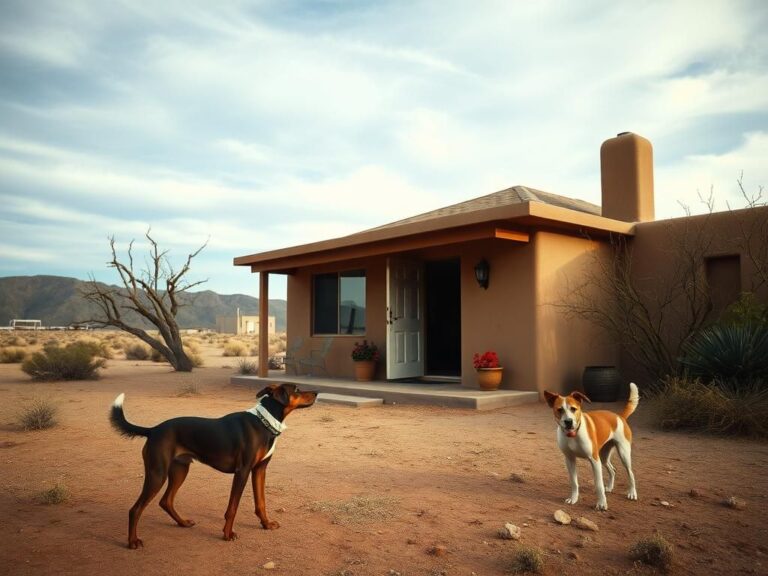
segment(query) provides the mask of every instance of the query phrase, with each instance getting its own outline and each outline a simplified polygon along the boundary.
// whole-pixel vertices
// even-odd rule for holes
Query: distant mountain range
[[[74,278],[41,275],[6,277],[0,278],[0,325],[7,326],[12,319],[40,319],[44,326],[67,326],[75,322],[94,318],[98,313],[96,307],[82,298],[79,291],[87,283]],[[177,318],[180,328],[215,328],[215,316],[234,316],[239,307],[241,315],[259,315],[259,299],[241,294],[221,295],[211,290],[181,294],[180,301],[186,304],[180,308]],[[269,314],[276,317],[276,331],[285,331],[287,302],[283,300],[269,300]],[[148,327],[136,313],[125,315],[133,324]]]

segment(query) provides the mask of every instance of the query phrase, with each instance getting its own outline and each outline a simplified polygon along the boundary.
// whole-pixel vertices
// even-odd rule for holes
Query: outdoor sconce
[[[488,262],[484,257],[481,261],[476,264],[474,268],[475,276],[479,286],[483,288],[483,289],[487,289],[489,284],[489,279],[490,267]]]

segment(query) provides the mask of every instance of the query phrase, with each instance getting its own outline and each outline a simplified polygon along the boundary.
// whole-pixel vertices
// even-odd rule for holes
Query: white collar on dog
[[[276,436],[278,436],[287,429],[287,425],[275,418],[261,403],[261,400],[266,396],[263,396],[258,399],[257,405],[252,408],[247,410],[247,412],[254,414],[265,426],[270,432]]]

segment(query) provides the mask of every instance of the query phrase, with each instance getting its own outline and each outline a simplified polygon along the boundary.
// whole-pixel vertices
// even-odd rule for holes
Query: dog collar
[[[279,436],[288,426],[275,418],[261,403],[262,396],[257,405],[246,411],[255,415],[264,425],[270,432],[276,436]]]

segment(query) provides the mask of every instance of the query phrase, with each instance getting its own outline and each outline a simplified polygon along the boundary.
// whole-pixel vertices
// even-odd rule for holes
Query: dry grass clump
[[[226,357],[241,357],[247,355],[247,349],[245,345],[239,342],[231,342],[224,347],[223,356]]]
[[[126,359],[131,360],[147,360],[150,355],[150,349],[146,346],[140,343],[134,343],[129,345],[124,349],[125,353]]]
[[[57,505],[66,502],[70,496],[70,492],[66,486],[57,482],[53,487],[40,493],[39,496],[39,500],[46,505]]]
[[[58,409],[53,403],[47,400],[37,399],[28,405],[23,407],[20,412],[18,418],[19,425],[25,430],[41,430],[54,427],[57,423],[57,415]]]
[[[630,557],[635,560],[645,563],[667,573],[672,569],[673,559],[673,550],[671,546],[661,534],[657,533],[652,537],[638,540],[630,549]]]
[[[198,386],[194,383],[188,383],[181,386],[178,390],[177,396],[182,397],[186,397],[193,396],[201,394],[200,393]]]
[[[0,363],[6,363],[4,364],[15,363],[21,363],[27,355],[27,351],[20,348],[12,347],[6,348],[0,348]]]
[[[729,385],[706,384],[697,379],[668,378],[659,393],[652,398],[659,426],[665,429],[688,429],[711,433],[768,438],[768,388],[752,385]]]
[[[356,524],[373,522],[390,519],[395,515],[394,509],[399,502],[394,498],[386,496],[355,496],[349,500],[343,501],[318,501],[310,504],[310,511],[327,513],[331,515],[333,522],[337,524]]]
[[[111,359],[113,356],[111,350],[111,348],[108,343],[99,339],[91,337],[80,337],[72,344],[78,345],[87,350],[90,351],[93,356],[107,359]]]
[[[13,335],[15,336],[11,336],[2,343],[7,346],[24,347],[28,345],[28,342],[23,338],[19,336]]]
[[[238,363],[238,373],[242,375],[250,375],[257,374],[258,370],[258,362],[254,361],[250,361],[245,359],[241,359]]]
[[[52,345],[46,346],[42,352],[37,352],[26,358],[22,364],[22,370],[35,380],[42,381],[73,380],[88,380],[99,379],[98,369],[104,366],[105,360],[101,358],[95,358],[93,347],[85,343],[75,342],[63,348]]]
[[[512,554],[508,561],[506,569],[507,572],[516,574],[521,573],[532,573],[537,574],[542,572],[544,567],[544,553],[538,548],[530,546],[520,545]]]

